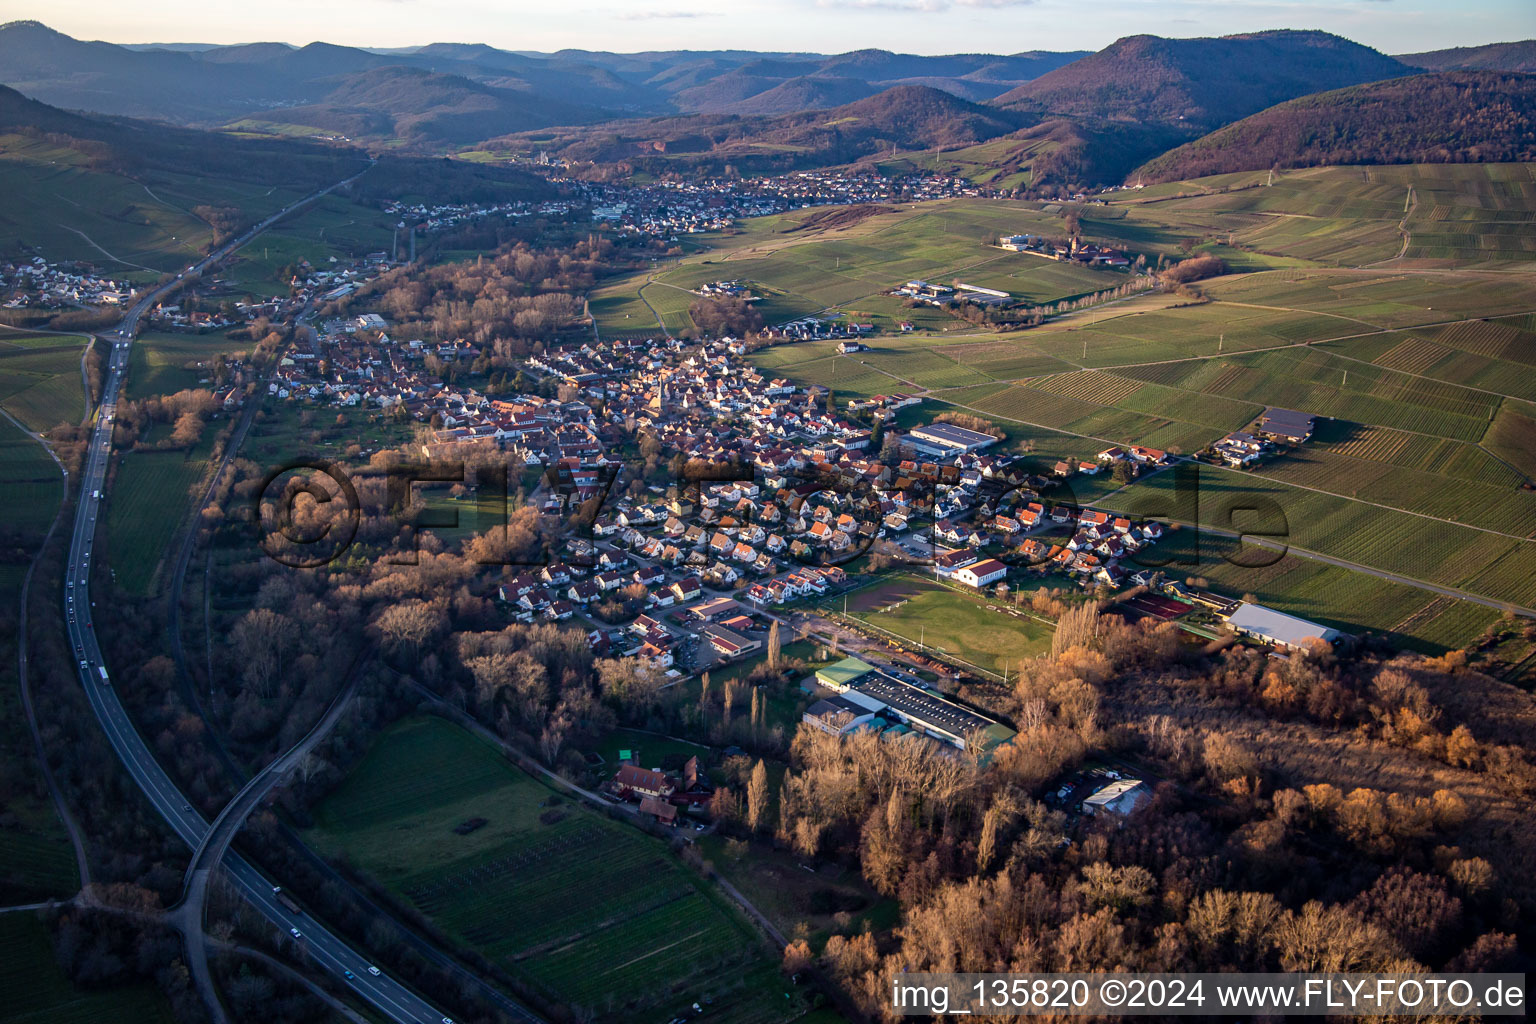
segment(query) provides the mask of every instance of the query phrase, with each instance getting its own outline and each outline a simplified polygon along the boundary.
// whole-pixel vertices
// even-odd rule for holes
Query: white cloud
[[[995,9],[1011,7],[1028,6],[1035,4],[1039,0],[816,0],[816,6],[835,9],[907,12],[940,12],[958,8],[980,8]]]
[[[626,12],[618,15],[619,20],[634,21],[672,19],[685,19],[715,17],[719,16],[721,12],[712,12],[681,10],[653,10]]]

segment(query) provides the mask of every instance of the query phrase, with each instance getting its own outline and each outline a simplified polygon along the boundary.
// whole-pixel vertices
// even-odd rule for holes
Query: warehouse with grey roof
[[[1342,635],[1338,630],[1256,604],[1242,603],[1228,617],[1227,622],[1235,632],[1279,646],[1294,649],[1304,649],[1311,641],[1320,639],[1331,643]]]

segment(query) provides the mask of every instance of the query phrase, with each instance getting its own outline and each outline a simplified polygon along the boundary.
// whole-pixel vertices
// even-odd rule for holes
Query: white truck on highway
[[[97,666],[97,670],[100,676],[102,685],[109,686],[110,682],[107,671],[104,666]]]

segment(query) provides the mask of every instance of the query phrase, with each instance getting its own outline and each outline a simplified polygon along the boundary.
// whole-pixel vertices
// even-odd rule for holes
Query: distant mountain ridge
[[[659,171],[693,168],[760,172],[847,163],[879,152],[905,148],[949,148],[969,145],[1012,132],[1030,122],[1015,112],[986,107],[927,86],[902,85],[829,109],[773,116],[693,115],[611,122],[599,125],[532,132],[528,136],[489,140],[490,148],[536,148],[570,160],[627,165]]]
[[[403,125],[405,141],[429,147],[458,145],[529,127],[578,124],[616,118],[696,112],[777,115],[840,105],[912,80],[972,100],[985,100],[1079,57],[1081,53],[927,56],[864,50],[832,55],[809,53],[765,54],[748,51],[684,51],[620,54],[569,50],[548,54],[510,52],[479,43],[438,43],[387,51],[317,42],[302,46],[265,42],[220,46],[169,44],[130,47],[77,40],[32,20],[0,25],[0,81],[55,106],[210,127],[237,121],[261,121],[290,130],[294,125],[381,141]],[[401,68],[417,74],[381,76],[387,68]],[[473,128],[471,112],[485,118],[484,130]],[[436,112],[426,109],[435,96],[441,103]],[[352,102],[359,94],[369,94],[369,103]],[[390,77],[389,88],[379,89],[380,77]]]
[[[316,43],[168,44],[129,47],[74,39],[36,22],[0,24],[0,81],[56,107],[277,135],[335,137],[379,150],[439,154],[473,147],[514,154],[541,153],[605,167],[596,173],[699,171],[761,173],[853,163],[948,167],[979,182],[1072,189],[1112,180],[1185,142],[1178,162],[1228,163],[1265,156],[1273,162],[1338,159],[1345,150],[1377,160],[1436,148],[1429,127],[1416,140],[1398,108],[1410,96],[1449,110],[1452,90],[1489,97],[1471,80],[1385,91],[1270,113],[1279,105],[1339,89],[1429,77],[1425,67],[1496,73],[1536,65],[1536,40],[1391,57],[1326,31],[1275,30],[1212,38],[1124,37],[1099,52],[919,55],[868,48],[835,54],[730,50],[617,53],[571,49],[550,53],[502,50],[482,43],[437,43],[390,49]],[[1484,153],[1520,150],[1498,124],[1481,122],[1473,131],[1452,130],[1436,159],[1482,159]],[[1320,120],[1329,109],[1345,120],[1359,145],[1332,145]],[[1359,104],[1378,103],[1391,138],[1354,123]],[[1219,138],[1211,133],[1262,113],[1269,114]],[[1520,90],[1506,83],[1517,115]]]
[[[1127,179],[1153,183],[1245,170],[1348,164],[1464,162],[1536,160],[1536,75],[1511,72],[1453,71],[1383,81],[1311,95],[1272,107],[1163,154],[1140,167]]]
[[[1174,39],[1145,35],[1122,38],[1101,51],[1043,75],[996,98],[995,105],[1059,115],[1184,124],[1195,130],[1208,130],[1283,101],[1314,92],[1416,73],[1414,69],[1371,48],[1325,32],[1281,30],[1215,38]]]

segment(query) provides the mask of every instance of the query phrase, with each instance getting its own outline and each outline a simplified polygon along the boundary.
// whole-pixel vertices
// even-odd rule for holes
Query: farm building
[[[874,667],[856,658],[848,657],[816,671],[817,682],[833,691],[843,692],[856,682],[874,672]]]
[[[1093,815],[1108,813],[1126,816],[1151,799],[1151,791],[1142,781],[1134,779],[1120,779],[1101,788],[1083,801],[1084,814]]]
[[[1302,443],[1311,437],[1314,427],[1315,419],[1312,415],[1292,410],[1271,408],[1260,418],[1258,431],[1265,436],[1292,443]]]
[[[651,796],[646,796],[641,799],[640,809],[642,813],[650,814],[659,822],[665,824],[676,824],[678,812],[678,807],[663,798]]]
[[[677,789],[675,781],[664,772],[657,769],[645,769],[626,764],[621,766],[612,781],[611,786],[614,792],[627,799],[651,797],[669,798]]]
[[[1012,304],[1014,300],[1009,292],[960,282],[956,283],[957,296],[964,301],[985,307],[1004,307]]]
[[[1238,633],[1280,646],[1295,649],[1305,648],[1310,641],[1318,639],[1331,642],[1341,635],[1338,630],[1327,627],[1256,604],[1242,603],[1227,617],[1228,624]]]

